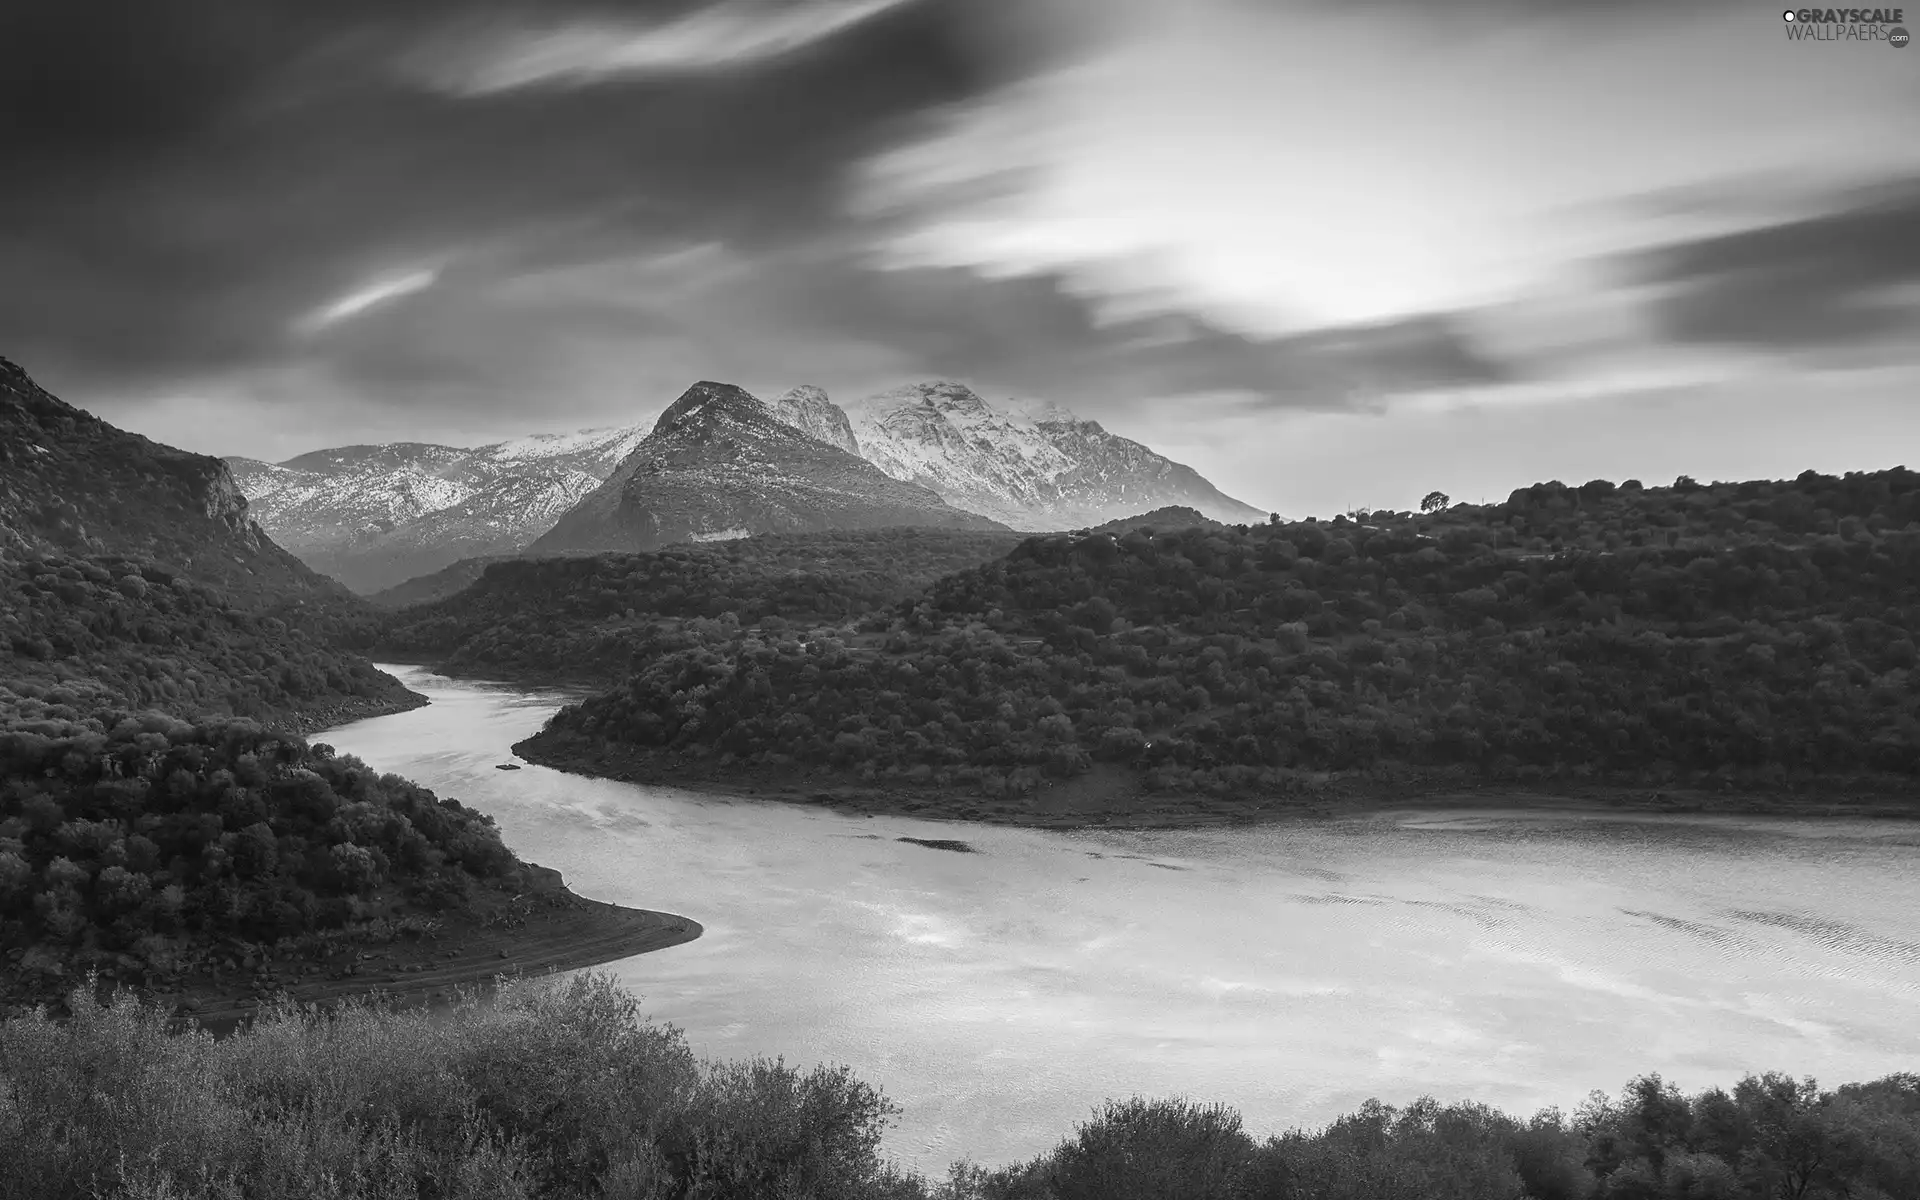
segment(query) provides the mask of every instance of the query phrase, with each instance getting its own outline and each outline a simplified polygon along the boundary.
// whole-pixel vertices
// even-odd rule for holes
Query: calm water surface
[[[705,924],[700,941],[610,967],[701,1054],[847,1063],[906,1108],[888,1148],[935,1174],[957,1156],[998,1163],[1047,1149],[1106,1096],[1177,1093],[1238,1106],[1256,1135],[1322,1121],[1365,1100],[1476,1099],[1515,1111],[1564,1105],[1653,1069],[1689,1088],[1732,1082],[1744,1070],[1777,1069],[1838,1083],[1920,1066],[1920,825],[1891,822],[1409,812],[1220,832],[1054,833],[895,818],[862,818],[570,776],[544,768],[495,769],[558,705],[559,699],[388,666],[433,706],[339,728],[317,739],[490,813],[520,856],[561,870],[575,891],[597,899],[682,913]],[[899,842],[901,836],[965,839],[979,852],[966,855]]]

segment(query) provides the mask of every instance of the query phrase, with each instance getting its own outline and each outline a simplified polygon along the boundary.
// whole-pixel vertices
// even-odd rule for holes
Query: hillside
[[[515,560],[515,555],[494,555],[462,559],[437,571],[416,577],[367,597],[369,602],[380,608],[394,610],[443,600],[467,588],[479,579],[488,567],[495,563]]]
[[[930,490],[890,478],[867,461],[788,425],[756,398],[730,385],[702,381],[678,398],[610,477],[532,544],[531,553],[641,551],[672,543],[758,534],[882,528],[901,526],[983,530],[1001,528],[993,521],[952,507]]]
[[[762,535],[718,542],[680,544],[645,553],[475,563],[477,581],[449,596],[396,613],[381,643],[382,652],[405,659],[430,660],[449,673],[512,678],[612,681],[640,657],[689,643],[679,626],[693,620],[762,626],[833,624],[880,610],[914,595],[937,578],[1002,556],[1020,542],[1016,533],[912,529]]]
[[[372,642],[378,620],[375,611],[274,544],[249,518],[247,505],[222,461],[180,451],[123,431],[51,396],[12,363],[0,362],[0,646],[0,715],[33,696],[64,704],[115,703],[159,708],[179,716],[242,715],[300,730],[411,706],[420,700],[353,651]]]
[[[1029,539],[1004,559],[949,576],[872,628],[885,631],[877,646],[743,629],[648,663],[615,689],[563,710],[518,752],[538,762],[627,777],[835,781],[925,794],[917,803],[987,809],[1005,819],[1029,819],[1081,777],[1156,811],[1230,800],[1254,804],[1317,791],[1339,778],[1437,786],[1580,784],[1835,796],[1887,789],[1909,802],[1920,765],[1920,694],[1910,684],[1920,660],[1920,476],[1898,469],[1872,474],[1651,489],[1605,483],[1520,489],[1502,505],[1322,522]]]
[[[200,583],[217,586],[241,602],[351,607],[349,595],[336,583],[310,570],[259,530],[231,471],[221,460],[175,449],[117,428],[41,390],[21,367],[0,357],[0,554],[10,558],[29,551],[53,551],[82,556],[109,554],[157,562]]]
[[[489,557],[521,551],[602,481],[644,434],[638,426],[561,434],[541,434],[469,449],[422,443],[347,446],[312,452],[275,465],[237,457],[228,460],[263,529],[311,566],[364,593],[379,591],[468,557]]]
[[[1115,519],[1094,527],[1085,532],[1123,535],[1135,529],[1146,529],[1155,531],[1200,528],[1216,529],[1225,527],[1225,523],[1210,518],[1190,507],[1168,506],[1133,516]]]

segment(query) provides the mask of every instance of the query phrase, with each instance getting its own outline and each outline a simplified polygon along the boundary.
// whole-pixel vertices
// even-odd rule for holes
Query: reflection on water
[[[1920,1068],[1920,827],[1894,822],[1499,813],[1404,813],[1226,831],[1062,834],[885,817],[858,819],[772,803],[738,803],[563,774],[535,766],[500,773],[509,745],[535,730],[560,699],[450,681],[410,668],[389,668],[435,704],[331,731],[320,740],[491,813],[521,856],[562,870],[573,888],[596,899],[686,913],[707,927],[700,941],[611,968],[703,1054],[847,1063],[907,1109],[891,1151],[934,1172],[961,1154],[994,1163],[1044,1150],[1107,1096],[1178,1093],[1236,1104],[1256,1135],[1323,1120],[1372,1095],[1396,1104],[1425,1093],[1531,1111],[1656,1069],[1687,1088],[1730,1082],[1745,1070],[1780,1069],[1834,1083]],[[943,852],[923,842],[964,842],[974,853]]]

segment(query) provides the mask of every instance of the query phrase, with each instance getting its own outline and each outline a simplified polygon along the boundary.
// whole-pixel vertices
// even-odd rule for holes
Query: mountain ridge
[[[849,405],[849,416],[863,454],[891,475],[933,488],[955,505],[984,513],[1023,531],[1042,532],[1087,526],[1167,506],[1191,507],[1227,524],[1265,521],[1267,515],[1223,493],[1192,469],[1052,403],[995,407],[965,385],[945,380],[894,388]]]
[[[645,434],[635,425],[523,436],[468,449],[414,441],[316,450],[275,464],[236,456],[227,460],[257,507],[261,524],[308,562],[364,594],[378,591],[469,558],[519,552],[594,489]]]
[[[997,522],[953,507],[931,490],[892,478],[864,459],[785,423],[769,405],[734,385],[701,380],[661,413],[653,428],[608,478],[527,548],[531,554],[648,550],[672,542],[741,534],[914,526],[985,529],[1002,528]]]

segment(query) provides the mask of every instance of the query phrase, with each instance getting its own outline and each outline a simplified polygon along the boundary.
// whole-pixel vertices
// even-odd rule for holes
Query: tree
[[[1421,500],[1420,507],[1423,512],[1434,512],[1448,507],[1451,502],[1450,497],[1443,492],[1436,490],[1430,492]]]

